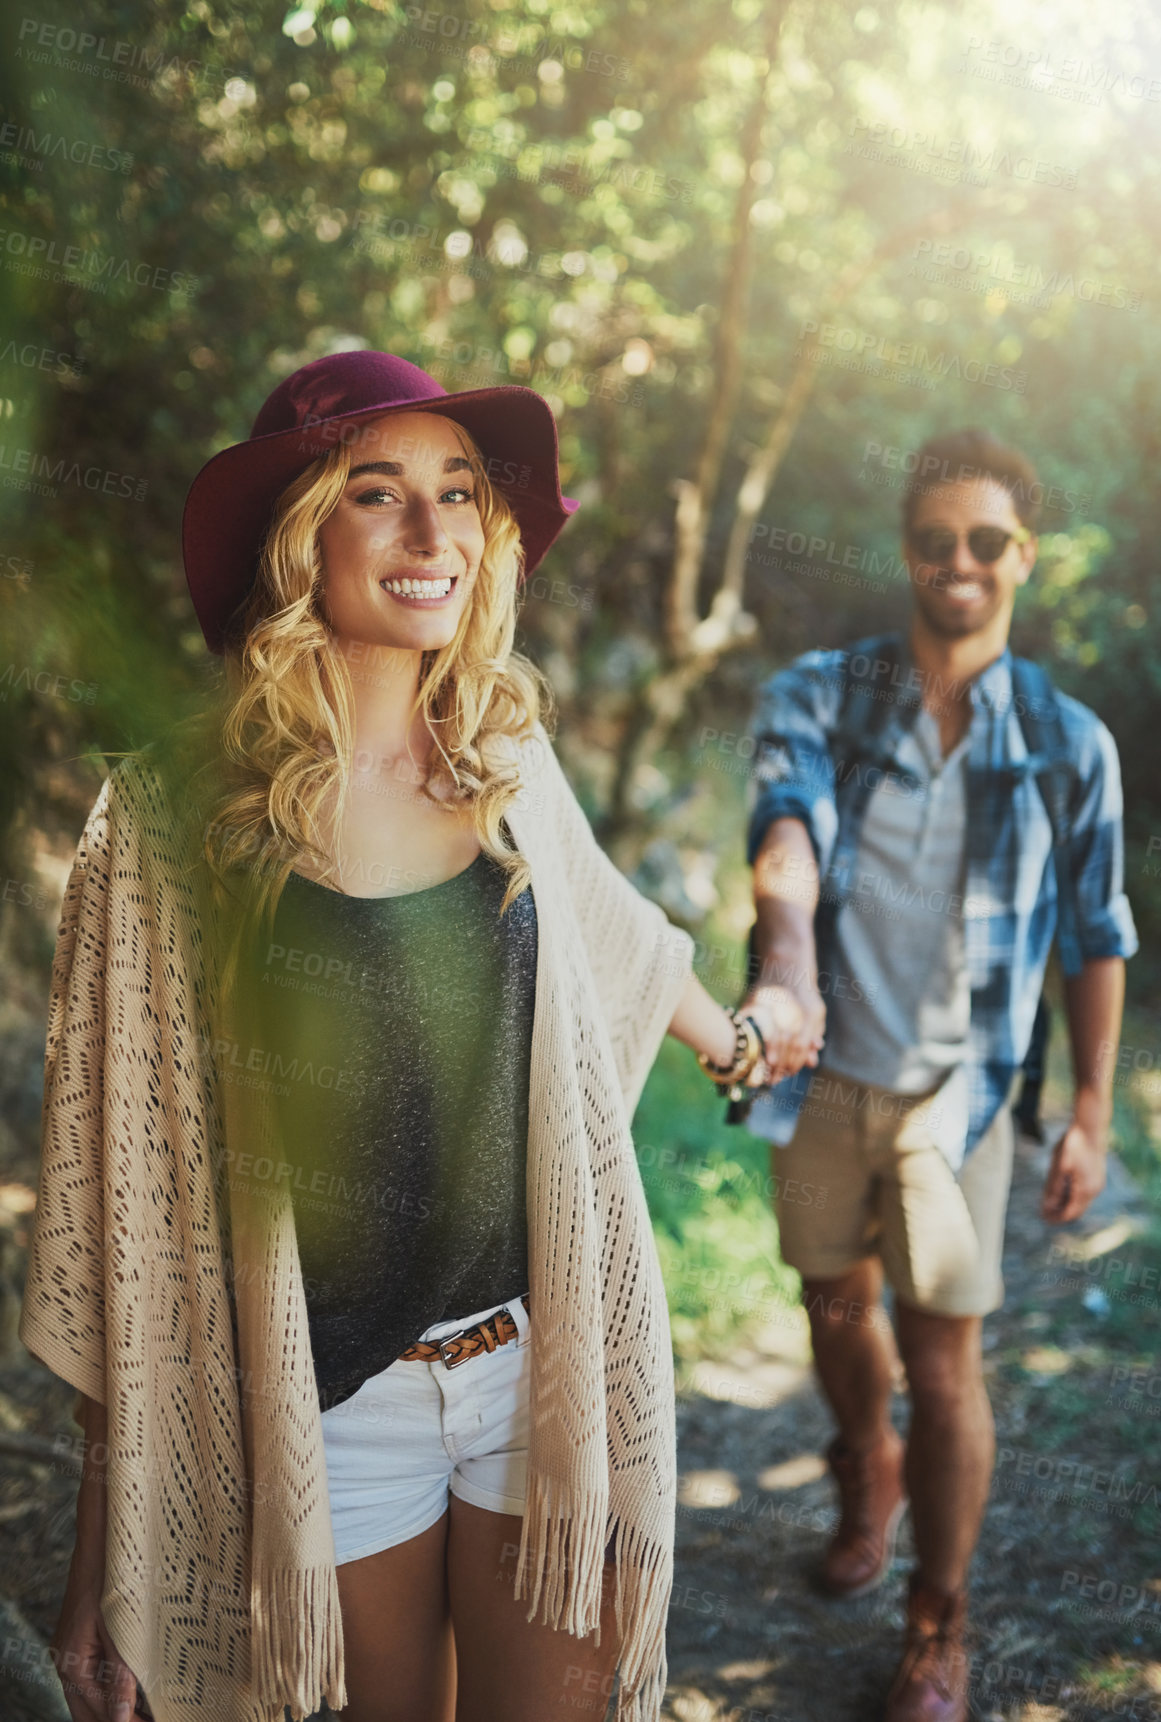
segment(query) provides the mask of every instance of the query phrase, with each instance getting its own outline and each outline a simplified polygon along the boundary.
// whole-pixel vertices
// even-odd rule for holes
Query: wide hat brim
[[[225,649],[229,622],[253,585],[261,547],[279,494],[311,461],[351,434],[345,427],[388,414],[422,410],[451,418],[469,433],[483,454],[489,478],[511,508],[522,534],[524,578],[538,565],[579,503],[562,495],[559,484],[556,422],[547,402],[533,390],[515,384],[477,390],[388,400],[324,416],[309,424],[256,436],[219,452],[199,471],[187,495],[182,524],[183,560],[194,608],[210,649],[220,654]]]

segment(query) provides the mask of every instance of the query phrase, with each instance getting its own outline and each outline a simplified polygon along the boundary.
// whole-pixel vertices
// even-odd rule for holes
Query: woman
[[[317,360],[286,379],[263,406],[249,440],[213,458],[192,485],[183,526],[187,577],[208,644],[226,655],[226,690],[207,758],[175,745],[119,765],[89,818],[65,901],[50,1016],[43,1163],[21,1334],[27,1346],[79,1390],[90,1456],[79,1498],[77,1543],[55,1647],[76,1722],[130,1716],[274,1722],[328,1705],[356,1722],[538,1722],[550,1705],[655,1718],[662,1697],[675,1487],[671,1369],[664,1297],[628,1129],[663,1032],[685,1041],[719,1084],[766,1080],[756,1028],[714,1003],[690,972],[691,943],[604,858],[559,768],[540,718],[546,684],[512,648],[518,589],[576,507],[560,496],[554,421],[541,397],[517,386],[452,395],[412,364],[360,351]]]

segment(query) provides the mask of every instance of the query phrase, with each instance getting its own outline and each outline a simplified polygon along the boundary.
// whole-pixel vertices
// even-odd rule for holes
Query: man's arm
[[[1065,1223],[1078,1217],[1105,1185],[1108,1130],[1112,1113],[1112,1086],[1124,999],[1124,960],[1137,950],[1137,938],[1123,884],[1123,804],[1118,754],[1111,733],[1092,713],[1061,696],[1066,719],[1081,722],[1076,733],[1077,783],[1069,810],[1070,822],[1065,858],[1073,915],[1058,932],[1075,1081],[1075,1100],[1068,1128],[1055,1149],[1042,1200],[1042,1216],[1051,1223]]]
[[[1066,1223],[1080,1216],[1105,1185],[1108,1131],[1112,1115],[1112,1091],[1123,1006],[1125,981],[1124,958],[1110,957],[1087,961],[1080,973],[1065,979],[1065,993],[1076,1095],[1069,1125],[1054,1151],[1042,1199],[1041,1216],[1050,1223]]]
[[[755,938],[760,968],[745,1002],[766,1038],[771,1081],[777,1082],[818,1061],[826,1015],[818,990],[814,927],[821,872],[826,869],[838,830],[831,739],[841,703],[844,678],[842,653],[811,651],[777,674],[760,688],[754,727],[758,746],[757,794],[748,825],[747,854],[754,870]]]
[[[818,990],[814,919],[819,899],[819,872],[813,844],[805,824],[799,818],[777,818],[768,826],[754,861],[755,937],[760,969],[743,1007],[753,1015],[766,1041],[770,1080],[774,1083],[794,1074],[805,1065],[817,1066],[825,1025],[825,1008]]]

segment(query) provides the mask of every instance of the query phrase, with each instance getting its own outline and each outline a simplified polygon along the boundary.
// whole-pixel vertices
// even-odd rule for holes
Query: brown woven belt
[[[473,1357],[502,1347],[518,1336],[519,1328],[506,1306],[480,1323],[447,1336],[439,1341],[415,1341],[399,1355],[399,1360],[442,1361],[449,1370]],[[525,1293],[520,1300],[527,1312],[529,1308],[529,1296]]]

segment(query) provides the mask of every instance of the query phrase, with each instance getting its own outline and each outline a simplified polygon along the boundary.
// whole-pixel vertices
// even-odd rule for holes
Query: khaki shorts
[[[869,1256],[880,1255],[886,1277],[902,1301],[923,1311],[950,1316],[984,1316],[1000,1307],[1004,1293],[1001,1269],[1004,1228],[1013,1157],[1013,1127],[1007,1103],[971,1151],[957,1177],[934,1142],[927,1122],[935,1095],[905,1096],[821,1071],[816,1076],[789,1146],[772,1148],[775,1200],[783,1258],[806,1279],[837,1279]]]

